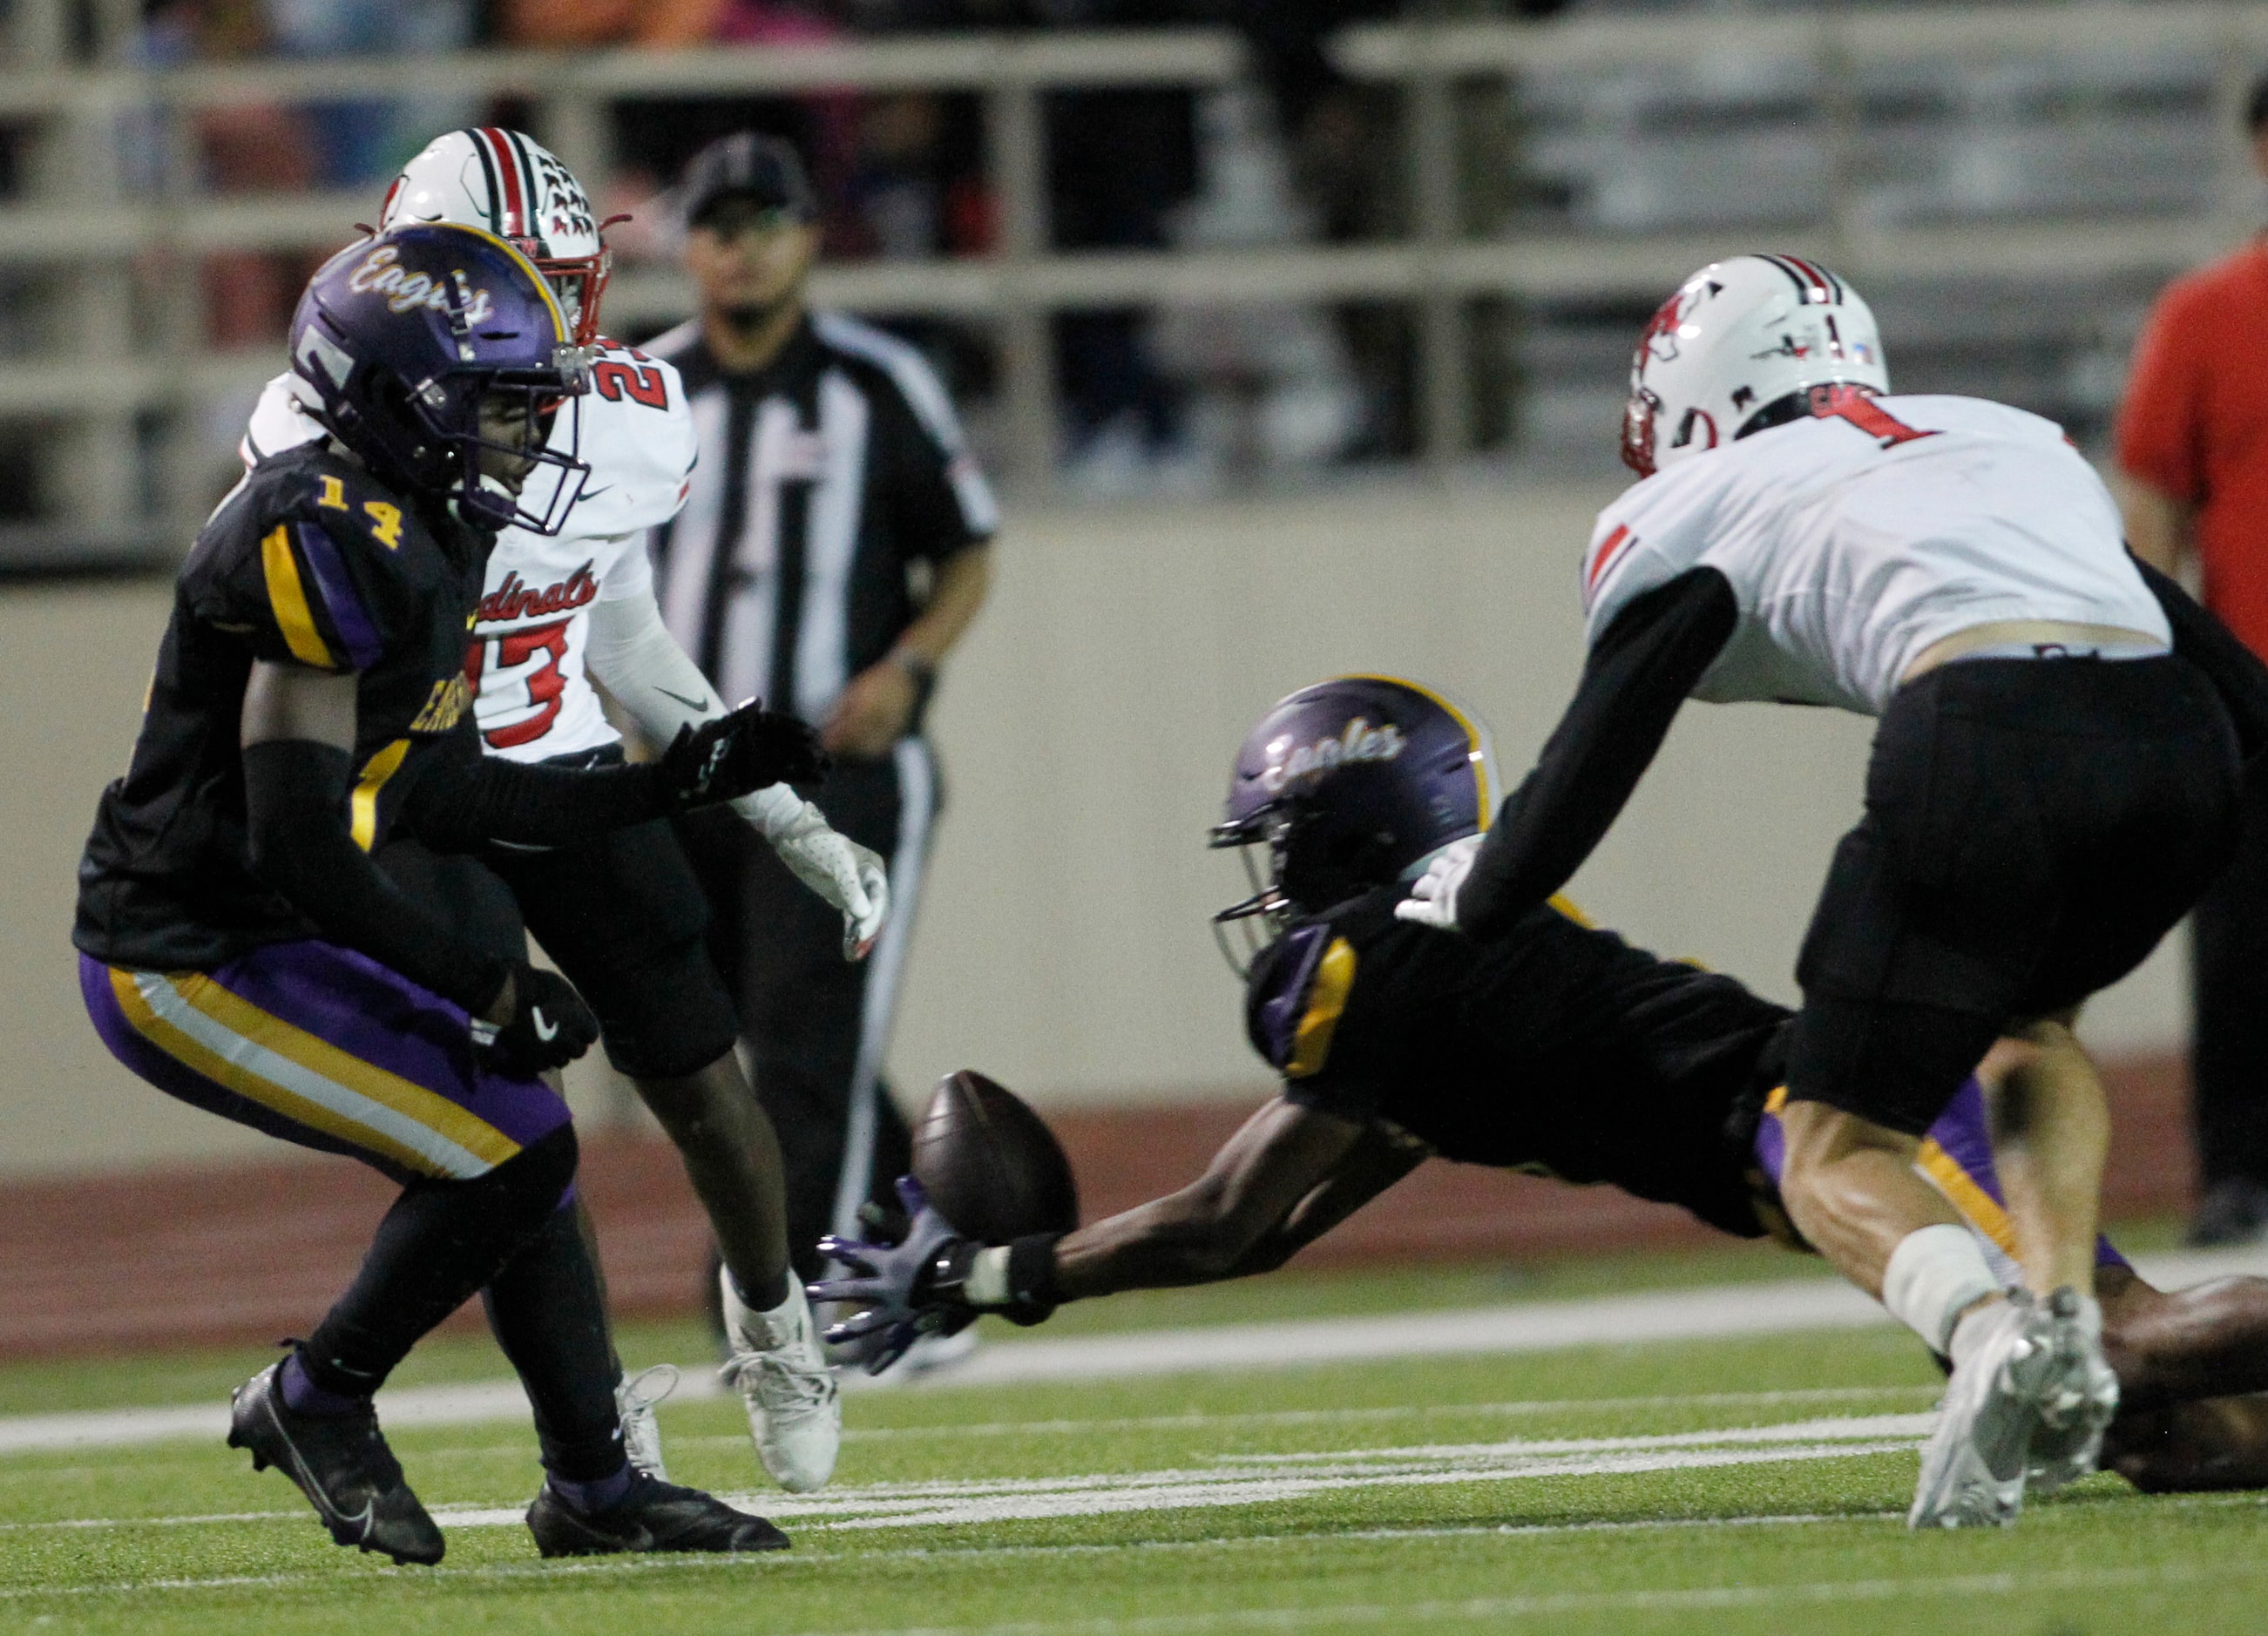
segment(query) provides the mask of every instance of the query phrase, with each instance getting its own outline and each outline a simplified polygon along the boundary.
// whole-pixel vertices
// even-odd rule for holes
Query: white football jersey
[[[2045,620],[2120,627],[2170,642],[2165,615],[2124,554],[2118,510],[2101,480],[2054,423],[2016,408],[1962,397],[1845,395],[1834,411],[1762,431],[1637,482],[1600,515],[1583,566],[1583,597],[1594,644],[1631,599],[1696,567],[1712,567],[1730,581],[1741,614],[1735,634],[1691,696],[1712,701],[1775,701],[1828,705],[1879,715],[1911,664],[1929,646],[1956,631],[2000,620]]]
[[[561,535],[548,538],[512,527],[500,532],[489,561],[468,655],[468,676],[475,689],[476,721],[490,752],[527,762],[598,748],[619,740],[585,671],[591,604],[652,593],[644,531],[670,520],[682,505],[697,450],[695,427],[675,366],[617,343],[601,341],[593,365],[593,389],[580,398],[578,452],[592,472]],[[253,415],[241,450],[247,465],[324,434],[305,408],[313,395],[298,376],[288,373],[269,381]],[[526,503],[540,514],[545,496],[531,492]],[[568,414],[563,411],[554,437],[568,436]],[[531,484],[556,481],[541,468]]]

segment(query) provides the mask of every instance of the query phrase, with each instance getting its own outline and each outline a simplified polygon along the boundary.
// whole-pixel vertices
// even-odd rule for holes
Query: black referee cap
[[[699,150],[688,164],[680,187],[681,206],[686,224],[696,226],[717,203],[729,197],[747,197],[762,207],[786,211],[803,220],[814,219],[819,212],[806,169],[793,145],[780,138],[746,130],[720,138]]]

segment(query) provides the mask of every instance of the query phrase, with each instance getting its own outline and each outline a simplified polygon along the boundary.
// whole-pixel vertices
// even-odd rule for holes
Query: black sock
[[[792,1267],[782,1269],[764,1289],[753,1292],[744,1287],[737,1277],[733,1277],[733,1288],[744,1304],[754,1312],[771,1312],[787,1302],[797,1286]]]
[[[382,1221],[354,1281],[316,1328],[298,1354],[310,1382],[321,1390],[349,1398],[372,1394],[416,1342],[486,1284],[555,1211],[574,1173],[578,1149],[571,1126],[564,1126],[479,1177],[462,1181],[416,1181],[407,1186]]]
[[[564,1478],[554,1472],[548,1478],[549,1487],[572,1508],[587,1515],[611,1509],[629,1495],[635,1474],[627,1461],[619,1459],[616,1470],[604,1476],[588,1480]]]
[[[588,1484],[608,1477],[622,1466],[624,1456],[615,1392],[616,1376],[599,1280],[576,1223],[572,1207],[558,1208],[482,1292],[491,1329],[529,1394],[546,1469],[554,1478]]]

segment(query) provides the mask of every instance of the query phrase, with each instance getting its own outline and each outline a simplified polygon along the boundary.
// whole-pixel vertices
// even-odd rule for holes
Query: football
[[[989,1243],[1002,1244],[1032,1233],[1070,1231],[1079,1224],[1076,1187],[1069,1161],[1049,1127],[1026,1103],[991,1078],[966,1068],[941,1079],[912,1137],[912,1169],[932,1205],[962,1233]]]

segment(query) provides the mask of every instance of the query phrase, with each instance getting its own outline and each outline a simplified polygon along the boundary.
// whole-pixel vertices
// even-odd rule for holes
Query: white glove
[[[1477,833],[1450,843],[1436,855],[1423,875],[1412,884],[1410,895],[1395,906],[1395,918],[1447,931],[1458,930],[1457,898],[1482,844],[1483,837]]]
[[[833,829],[818,806],[798,796],[788,785],[772,785],[733,802],[734,808],[767,840],[784,865],[806,886],[842,913],[844,921],[843,950],[845,960],[860,960],[870,951],[889,909],[887,868],[880,855]]]

